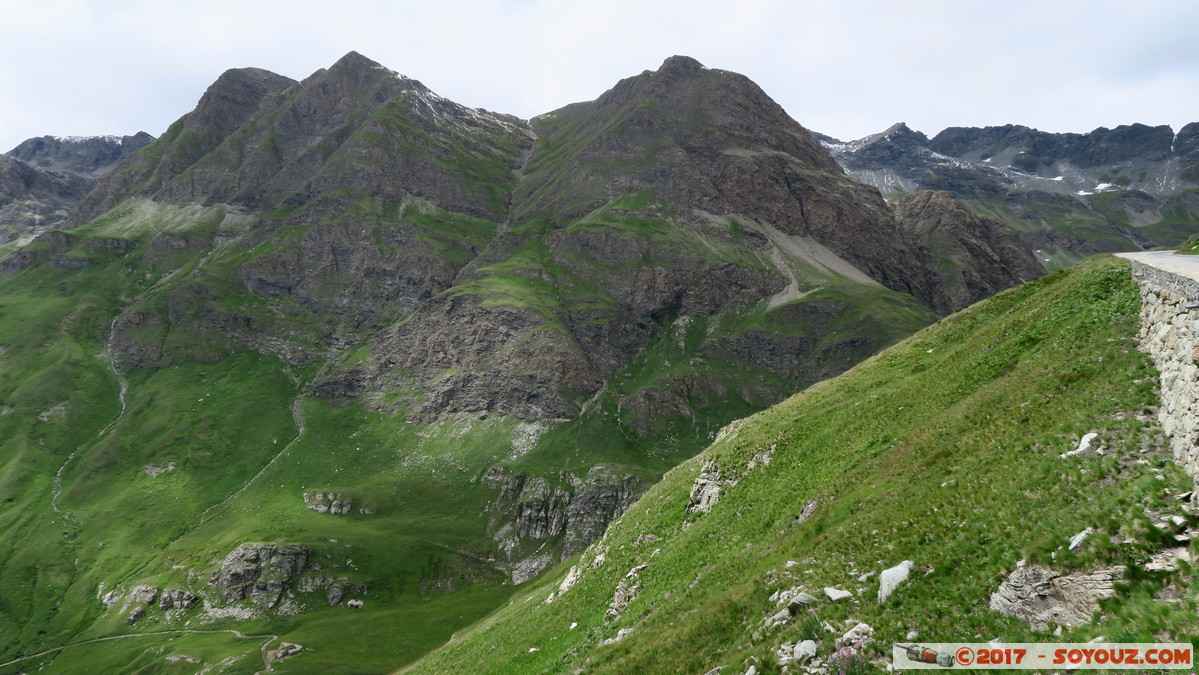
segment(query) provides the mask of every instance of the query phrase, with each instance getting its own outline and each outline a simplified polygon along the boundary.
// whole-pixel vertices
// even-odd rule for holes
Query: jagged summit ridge
[[[152,142],[155,138],[144,131],[133,135],[84,137],[76,136],[67,137],[45,136],[27,139],[6,154],[42,169],[76,174],[91,178],[95,178],[111,170],[126,156]]]
[[[1087,133],[1046,133],[1020,124],[979,128],[951,127],[930,138],[901,124],[851,143],[824,137],[821,142],[855,178],[877,188],[891,200],[921,189],[948,191],[978,212],[997,217],[1017,229],[1028,246],[1042,253],[1042,261],[1061,267],[1093,253],[1178,245],[1188,236],[1199,215],[1199,125],[1191,123],[1175,134],[1169,126],[1123,125],[1110,129],[1102,127]]]

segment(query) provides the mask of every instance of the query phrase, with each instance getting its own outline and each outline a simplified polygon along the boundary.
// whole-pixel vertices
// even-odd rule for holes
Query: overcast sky
[[[255,65],[299,80],[353,49],[461,104],[530,117],[576,101],[593,99],[624,77],[655,68],[670,54],[689,54],[709,66],[748,75],[804,126],[848,141],[876,132],[900,120],[931,136],[947,126],[979,126],[1018,123],[1049,131],[1082,131],[1136,122],[1180,126],[1199,119],[1199,2],[1192,0],[931,0],[900,2],[777,0],[448,0],[417,2],[370,0],[0,0],[0,152],[37,135],[161,134],[171,122],[192,109],[208,85],[227,68]]]

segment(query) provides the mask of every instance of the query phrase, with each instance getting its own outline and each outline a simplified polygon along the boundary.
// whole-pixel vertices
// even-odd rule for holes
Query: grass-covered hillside
[[[586,551],[404,672],[475,672],[702,673],[721,665],[733,672],[780,672],[776,650],[785,643],[814,638],[826,666],[836,639],[859,621],[873,627],[873,641],[853,658],[868,661],[890,654],[892,642],[921,641],[1087,641],[1101,635],[1114,642],[1196,639],[1189,572],[1149,572],[1144,565],[1159,549],[1179,545],[1171,535],[1195,520],[1174,496],[1190,489],[1190,480],[1171,462],[1154,420],[1156,371],[1136,346],[1138,295],[1126,263],[1102,257],[1013,289],[959,312],[832,380],[824,381],[772,408],[728,427],[706,451],[671,471]],[[1038,626],[989,610],[989,597],[1017,566],[1039,564],[1066,571],[1128,565],[1128,572],[1092,622],[1072,627]],[[785,607],[774,593],[803,590],[823,600],[825,586],[850,591],[853,598],[813,603],[771,625],[768,620]],[[877,601],[878,572],[907,560],[914,562],[910,578],[885,602]],[[1101,455],[1060,458],[1092,432]],[[1095,532],[1072,552],[1070,538],[1089,527]],[[1175,525],[1154,526],[1172,514],[1182,519]]]

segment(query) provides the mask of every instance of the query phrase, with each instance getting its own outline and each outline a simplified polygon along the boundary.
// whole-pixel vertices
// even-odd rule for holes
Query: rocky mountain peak
[[[402,84],[401,88],[428,91],[420,82],[406,77],[355,51],[350,51],[328,68],[320,70],[312,76],[305,80],[304,84],[308,86],[310,81],[338,82],[344,87],[365,86],[377,85],[380,81],[392,81]]]
[[[844,165],[852,170],[876,170],[886,167],[911,167],[927,162],[931,153],[928,147],[929,140],[923,133],[913,130],[903,122],[898,122],[884,131],[847,143],[824,141]]]
[[[1176,156],[1183,157],[1199,154],[1199,122],[1195,122],[1183,126],[1174,139],[1173,144],[1173,152]]]
[[[295,84],[295,80],[263,69],[255,68],[238,68],[225,71],[205,92],[194,111],[184,118],[193,125],[211,127],[213,132],[224,135],[232,132],[256,110],[266,95],[281,91]]]
[[[666,58],[656,72],[658,75],[683,76],[700,72],[708,69],[702,63],[691,57],[683,55],[676,55]]]
[[[358,70],[366,68],[375,69],[384,68],[381,64],[365,56],[354,50],[350,50],[333,64],[329,69],[331,71],[347,71]]]

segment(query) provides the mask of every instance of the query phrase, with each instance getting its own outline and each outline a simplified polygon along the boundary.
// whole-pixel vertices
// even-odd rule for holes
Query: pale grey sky
[[[353,49],[461,104],[530,117],[576,101],[593,99],[622,78],[656,67],[670,54],[689,54],[710,67],[736,71],[751,77],[805,127],[850,141],[903,121],[931,136],[945,127],[1019,123],[1049,131],[1082,131],[1137,122],[1180,126],[1199,119],[1199,3],[1192,0],[918,0],[902,2],[779,0],[457,0],[416,2],[359,0],[0,0],[0,152],[31,136],[125,134],[143,130],[157,136],[193,106],[208,85],[225,69],[255,65],[299,80]]]

